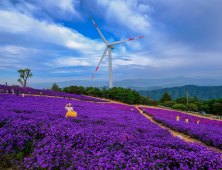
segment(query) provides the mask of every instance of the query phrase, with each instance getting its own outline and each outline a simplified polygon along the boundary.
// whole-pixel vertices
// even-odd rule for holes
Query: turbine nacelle
[[[114,46],[112,45],[107,45],[108,48],[114,49]]]

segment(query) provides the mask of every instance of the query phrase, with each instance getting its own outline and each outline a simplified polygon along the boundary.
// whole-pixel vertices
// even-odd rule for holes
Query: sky
[[[222,79],[222,24],[221,20],[222,16],[222,0],[166,0],[65,0],[48,0],[44,1],[30,0],[0,0],[0,84],[7,82],[10,84],[20,84],[16,81],[19,77],[18,69],[30,68],[34,76],[28,80],[29,84],[59,82],[74,80],[86,80],[99,81],[109,79],[108,55],[106,55],[95,75],[93,80],[92,77],[106,47],[91,19],[92,17],[108,43],[136,37],[143,36],[145,37],[116,45],[112,52],[112,58],[113,80],[117,80],[141,78],[162,78],[183,76],[188,77],[196,77]]]

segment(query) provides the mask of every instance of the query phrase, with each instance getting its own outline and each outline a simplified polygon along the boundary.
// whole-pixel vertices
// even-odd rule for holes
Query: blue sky
[[[33,78],[29,79],[29,83],[43,83],[58,82],[74,80],[91,80],[93,74],[105,49],[105,45],[90,18],[92,17],[106,39],[108,43],[135,37],[146,36],[143,38],[116,45],[114,50],[112,50],[113,66],[113,80],[120,80],[128,78],[157,78],[182,76],[191,77],[222,78],[222,24],[221,20],[222,14],[222,1],[218,0],[207,0],[203,1],[199,0],[167,0],[63,0],[48,0],[44,1],[28,0],[0,0],[0,83],[16,84],[19,77],[17,70],[20,69],[30,68],[34,74]],[[102,62],[93,80],[108,80],[108,55]]]

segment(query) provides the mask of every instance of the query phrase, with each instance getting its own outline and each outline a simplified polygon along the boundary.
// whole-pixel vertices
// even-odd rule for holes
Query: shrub
[[[152,101],[151,104],[155,106],[157,106],[158,102],[157,104],[157,101]]]
[[[187,105],[188,110],[193,111],[197,111],[198,110],[198,106],[196,104],[192,103],[191,103]]]
[[[166,101],[165,103],[164,101],[164,106],[169,107],[171,107],[177,103],[173,101]]]
[[[18,85],[11,85],[14,87],[21,87]]]
[[[214,103],[213,105],[213,109],[217,114],[222,115],[222,104],[218,103]]]
[[[166,101],[172,101],[172,99],[170,95],[166,92],[165,92],[160,100],[161,103],[164,103]]]
[[[181,104],[176,104],[171,107],[174,109],[187,110],[187,107],[185,105]]]

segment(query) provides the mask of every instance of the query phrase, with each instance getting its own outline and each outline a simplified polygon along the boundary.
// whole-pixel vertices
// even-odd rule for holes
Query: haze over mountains
[[[187,85],[208,86],[218,86],[222,85],[222,80],[206,78],[193,77],[195,78],[182,77],[180,76],[181,77],[172,78],[152,79],[143,79],[139,78],[137,79],[127,79],[119,81],[114,81],[114,86],[128,88],[134,89],[139,91],[140,90],[154,90],[163,88],[168,87],[182,86]],[[86,80],[71,80],[73,81],[59,82],[54,82],[57,83],[59,87],[67,87],[72,85],[75,86],[81,86],[88,87],[86,86],[101,87],[108,86],[108,81],[104,81]],[[29,86],[35,88],[39,89],[46,88],[51,88],[53,84],[54,83],[41,83],[39,84],[29,84]]]
[[[174,100],[181,97],[186,95],[187,91],[188,92],[188,96],[189,98],[193,98],[195,96],[200,100],[205,100],[218,99],[222,98],[222,86],[201,86],[189,85],[185,85],[187,86],[177,87],[165,88],[157,90],[143,91],[139,91],[139,92],[142,96],[146,96],[149,95],[151,99],[156,100],[160,100],[164,93],[167,92],[171,95],[172,99]]]

